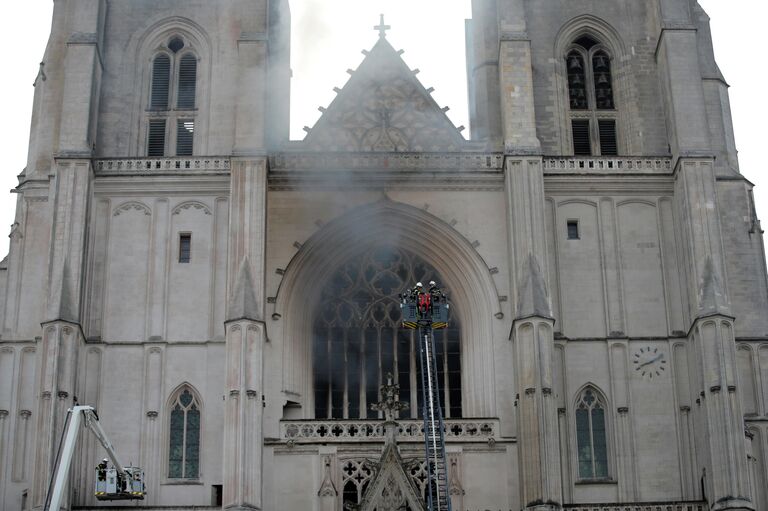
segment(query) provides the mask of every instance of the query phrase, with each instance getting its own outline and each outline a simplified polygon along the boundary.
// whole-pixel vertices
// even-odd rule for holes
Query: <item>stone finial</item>
[[[261,319],[259,304],[255,296],[253,281],[251,275],[249,262],[247,257],[244,257],[241,263],[237,278],[235,284],[234,292],[231,296],[227,313],[227,321],[232,321],[242,319],[246,319],[257,320]]]
[[[533,254],[529,254],[527,262],[524,268],[524,272],[519,281],[518,288],[518,299],[516,317],[521,318],[536,316],[546,318],[552,318],[553,315],[545,281],[542,272],[540,265]]]
[[[371,409],[384,412],[384,417],[386,422],[396,422],[399,411],[407,409],[409,407],[408,403],[399,400],[400,385],[394,383],[392,373],[386,374],[386,382],[381,385],[380,389],[382,397],[382,401],[371,405]]]
[[[731,312],[730,306],[717,271],[714,266],[711,256],[707,256],[699,288],[698,299],[698,316],[701,317],[719,314],[730,316]]]

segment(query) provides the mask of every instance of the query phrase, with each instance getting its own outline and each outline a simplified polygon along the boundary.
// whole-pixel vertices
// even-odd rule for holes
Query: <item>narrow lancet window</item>
[[[605,411],[606,407],[600,395],[593,388],[587,388],[582,393],[576,407],[576,424],[578,459],[578,470],[579,480],[607,479],[609,475],[608,468],[607,436]]]
[[[200,406],[194,394],[187,388],[183,388],[177,395],[171,406],[170,419],[168,477],[174,479],[198,479],[200,471],[200,431],[201,427],[200,414]]]

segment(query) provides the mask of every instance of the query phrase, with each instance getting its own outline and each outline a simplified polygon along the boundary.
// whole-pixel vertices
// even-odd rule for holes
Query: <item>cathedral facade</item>
[[[0,265],[0,509],[43,510],[68,410],[76,402],[94,406],[121,459],[145,469],[147,492],[140,508],[316,511],[423,509],[426,483],[417,336],[401,327],[397,294],[417,281],[438,281],[451,300],[451,322],[435,336],[448,468],[448,491],[454,510],[658,509],[683,511],[768,510],[768,289],[763,238],[748,179],[739,171],[726,81],[714,60],[708,17],[695,0],[474,0],[466,32],[471,138],[455,127],[388,40],[382,21],[365,58],[302,141],[289,141],[290,15],[288,0],[56,0],[50,39],[35,87],[28,165],[20,176],[9,253]],[[72,463],[66,508],[103,508],[93,495],[96,464],[105,454],[96,440],[83,432]]]

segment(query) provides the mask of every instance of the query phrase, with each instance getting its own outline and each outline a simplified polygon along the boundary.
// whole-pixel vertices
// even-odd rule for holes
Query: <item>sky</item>
[[[347,69],[355,69],[363,59],[362,50],[371,48],[379,37],[373,27],[379,23],[379,13],[385,13],[385,23],[392,27],[386,36],[395,48],[405,50],[403,58],[412,69],[420,69],[418,77],[425,86],[435,88],[433,96],[440,105],[450,107],[448,114],[456,126],[468,126],[464,48],[464,20],[470,16],[470,0],[291,0],[292,22],[292,69],[291,138],[303,138],[303,126],[313,126],[320,114],[318,107],[327,105],[335,98],[334,87],[342,88],[348,78]],[[754,183],[758,215],[768,223],[768,177],[763,177],[765,166],[761,159],[768,105],[763,92],[768,74],[768,65],[762,62],[768,5],[764,0],[698,0],[712,19],[712,27],[717,61],[729,85],[741,172]],[[17,185],[17,177],[26,164],[33,86],[48,38],[53,2],[49,0],[28,0],[21,2],[0,1],[0,47],[4,47],[4,77],[0,84],[0,93],[6,98],[4,123],[0,123],[0,149],[5,156],[5,163],[0,171],[0,260],[7,254],[10,226],[14,220],[16,197],[7,192]]]

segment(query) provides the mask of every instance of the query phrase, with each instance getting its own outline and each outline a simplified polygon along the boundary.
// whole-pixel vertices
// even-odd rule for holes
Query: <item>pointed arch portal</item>
[[[495,411],[492,326],[493,316],[499,312],[498,295],[487,265],[469,242],[450,226],[433,215],[408,205],[385,199],[375,203],[356,208],[325,226],[306,242],[288,265],[276,299],[275,312],[284,319],[283,372],[283,391],[300,396],[304,418],[313,418],[317,410],[334,417],[334,413],[315,402],[313,367],[317,353],[313,349],[317,321],[322,321],[323,292],[329,290],[334,278],[343,276],[345,265],[375,256],[377,248],[387,247],[393,254],[426,264],[441,280],[441,284],[449,289],[457,321],[460,325],[461,413],[465,416],[492,416]],[[329,403],[350,403],[349,392],[345,402],[343,393]],[[358,393],[357,402],[363,401]],[[393,289],[395,295],[402,290]]]

